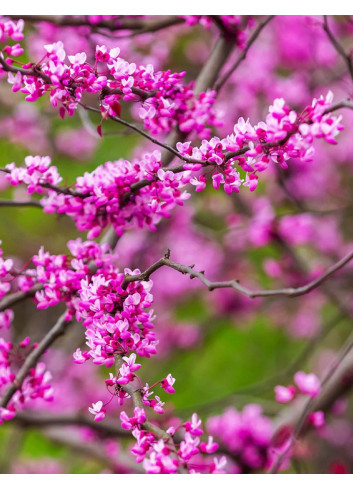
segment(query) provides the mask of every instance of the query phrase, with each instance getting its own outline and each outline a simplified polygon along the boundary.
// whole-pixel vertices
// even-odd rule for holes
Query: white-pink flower
[[[92,403],[92,409],[90,406],[88,409],[91,414],[95,415],[95,416],[94,420],[97,422],[102,420],[103,419],[104,419],[106,411],[104,407],[103,406],[103,402],[101,401],[99,401],[95,403]]]
[[[282,403],[286,403],[290,402],[294,398],[295,394],[296,391],[294,386],[290,386],[286,387],[284,386],[278,385],[274,387],[275,393],[275,397],[276,401]]]
[[[316,397],[319,393],[321,388],[320,382],[316,375],[311,373],[307,374],[304,372],[300,371],[295,374],[294,379],[295,383],[303,394],[306,394],[312,397]]]

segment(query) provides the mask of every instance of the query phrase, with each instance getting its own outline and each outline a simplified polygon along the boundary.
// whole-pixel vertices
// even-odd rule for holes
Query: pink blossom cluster
[[[16,22],[11,20],[7,20],[6,17],[0,16],[0,42],[5,43],[11,39],[15,41],[20,41],[24,38],[23,31],[24,25],[24,21],[21,19]],[[23,53],[23,50],[17,42],[15,45],[7,45],[1,50],[7,55],[17,57]],[[0,74],[2,73],[2,69],[0,66]]]
[[[160,414],[164,414],[164,408],[165,402],[162,402],[159,396],[156,395],[154,399],[148,399],[153,393],[152,388],[159,384],[162,389],[167,393],[172,394],[176,392],[173,386],[175,382],[175,378],[173,378],[171,374],[168,374],[167,377],[158,382],[154,383],[151,387],[147,384],[145,386],[142,390],[143,395],[142,396],[142,401],[144,405],[152,408],[156,413]]]
[[[75,361],[81,363],[92,357],[94,364],[103,364],[110,368],[114,363],[116,355],[127,354],[134,351],[140,356],[149,357],[156,352],[157,343],[152,323],[153,311],[145,311],[151,306],[153,298],[150,292],[153,282],[130,282],[126,288],[122,288],[125,274],[138,274],[140,270],[125,269],[123,274],[116,271],[102,270],[96,273],[91,279],[87,278],[82,280],[79,292],[78,309],[77,315],[86,327],[86,337],[89,351],[82,354],[79,349],[75,354]],[[116,379],[116,383],[127,384],[135,375],[130,375],[134,370],[134,366],[128,362],[120,368],[120,378]]]
[[[201,93],[197,98],[194,94],[192,81],[187,87],[170,79],[167,84],[171,86],[166,91],[168,99],[161,90],[153,97],[146,99],[138,113],[140,118],[144,121],[145,128],[150,130],[150,132],[155,134],[162,133],[168,133],[177,125],[182,132],[187,133],[195,132],[201,137],[209,137],[210,133],[210,129],[206,129],[206,125],[218,127],[222,125],[216,114],[212,109],[216,95],[216,91],[210,90]]]
[[[73,255],[52,255],[41,247],[38,253],[32,259],[35,269],[27,269],[24,279],[17,281],[21,290],[26,291],[35,283],[39,283],[43,284],[43,290],[36,291],[35,298],[38,309],[45,309],[53,306],[61,302],[65,303],[67,307],[66,319],[71,319],[78,308],[78,299],[77,294],[81,287],[81,281],[92,274],[88,265],[93,261],[99,269],[102,267],[112,268],[111,260],[114,256],[108,253],[109,245],[101,245],[90,241],[82,242],[81,238],[68,242],[68,247]]]
[[[212,173],[213,188],[219,189],[222,184],[226,193],[238,192],[241,185],[249,187],[250,191],[254,191],[258,183],[258,173],[266,170],[272,160],[283,168],[288,168],[287,161],[291,158],[297,158],[306,163],[313,159],[314,151],[313,142],[315,138],[322,139],[331,144],[336,144],[336,137],[343,128],[340,122],[342,116],[334,116],[327,111],[333,101],[333,96],[330,91],[325,98],[314,99],[311,106],[307,106],[300,115],[285,104],[284,99],[275,99],[266,118],[266,122],[261,122],[254,126],[247,120],[240,118],[234,126],[233,133],[222,139],[213,136],[209,141],[203,140],[200,147],[192,147],[191,142],[177,143],[177,148],[181,155],[189,156],[200,161],[211,163],[215,169]],[[196,186],[196,191],[201,191],[206,187],[207,179],[207,174],[192,179],[191,183]],[[186,164],[185,168],[197,170],[201,169],[201,165],[192,165]],[[233,164],[238,163],[239,168],[245,172],[245,179],[241,177],[240,171]]]
[[[51,375],[49,371],[47,371],[44,363],[40,362],[34,368],[30,369],[28,374],[25,378],[12,397],[6,408],[0,406],[0,424],[13,418],[17,412],[32,404],[35,399],[41,399],[45,401],[53,401],[53,389],[50,383]],[[36,348],[36,344],[30,345],[30,337],[25,338],[17,347],[11,342],[0,337],[0,394],[3,395],[16,379],[16,364],[27,356],[30,351]]]
[[[190,170],[177,173],[162,169],[160,151],[155,151],[149,154],[144,154],[142,160],[135,159],[130,162],[126,160],[119,160],[99,166],[91,173],[85,173],[82,177],[78,177],[74,187],[66,192],[58,190],[50,190],[48,196],[41,201],[44,206],[44,212],[65,214],[72,217],[80,231],[88,231],[88,239],[96,238],[108,224],[112,224],[118,235],[122,235],[125,230],[134,227],[146,227],[151,230],[155,230],[158,223],[162,217],[169,217],[171,210],[177,205],[183,205],[184,201],[190,196],[183,188],[190,180]],[[13,164],[7,165],[7,170],[11,172],[6,176],[14,186],[24,182],[29,185],[29,193],[36,189],[42,191],[41,185],[45,187],[47,183],[54,184],[58,183],[61,179],[55,167],[48,167],[50,161],[49,157],[36,157],[26,157],[27,168],[18,168]],[[145,179],[152,183],[129,195],[131,186]]]
[[[304,372],[300,371],[295,374],[294,379],[296,385],[301,393],[307,395],[311,397],[316,397],[320,392],[321,388],[321,384],[319,380],[316,375],[312,373],[308,374]],[[292,401],[296,394],[296,388],[291,385],[287,387],[281,386],[279,385],[275,387],[276,399],[279,402],[286,403]]]
[[[15,163],[6,164],[6,169],[9,173],[6,177],[12,185],[16,185],[23,183],[27,185],[27,190],[29,194],[35,193],[42,193],[43,191],[42,187],[47,184],[52,185],[57,185],[62,179],[59,175],[56,167],[51,166],[51,160],[49,156],[42,157],[40,156],[27,156],[25,159],[25,167],[16,167]]]
[[[240,412],[233,408],[226,409],[222,414],[210,417],[207,422],[207,431],[225,446],[235,461],[232,472],[237,473],[246,473],[265,469],[268,465],[269,459],[269,450],[273,432],[271,420],[263,415],[261,406],[256,404],[249,404]]]
[[[196,413],[192,416],[191,420],[186,422],[177,429],[173,427],[168,428],[166,432],[170,437],[157,439],[154,434],[144,429],[143,425],[146,420],[145,410],[136,406],[134,410],[134,416],[129,418],[125,412],[122,412],[120,416],[123,428],[130,430],[137,441],[130,451],[135,455],[137,464],[143,462],[143,466],[147,473],[154,474],[170,474],[179,472],[181,469],[190,473],[224,473],[223,469],[226,463],[225,457],[211,460],[200,457],[203,454],[213,454],[218,448],[218,444],[214,442],[212,437],[208,437],[208,441],[201,441],[200,437],[203,433],[201,422]],[[178,431],[179,435],[182,430],[184,435],[180,435],[177,443],[173,437]]]
[[[221,124],[213,109],[216,94],[212,89],[195,96],[192,82],[186,85],[181,82],[186,73],[173,73],[169,70],[165,71],[155,71],[152,65],[138,66],[119,57],[120,50],[118,47],[108,50],[107,46],[96,46],[94,66],[87,62],[87,54],[83,52],[68,56],[69,64],[65,63],[67,57],[62,41],[45,46],[46,54],[38,65],[29,64],[24,67],[30,70],[28,74],[8,72],[8,80],[13,86],[13,91],[21,90],[26,96],[26,101],[33,102],[49,92],[51,104],[55,107],[59,107],[59,114],[63,118],[67,115],[72,116],[85,93],[100,93],[101,109],[103,117],[121,115],[120,99],[138,101],[142,103],[138,113],[146,128],[153,133],[168,133],[177,124],[182,132],[196,131],[203,137],[210,137],[210,130],[206,128],[207,125],[216,126]],[[8,53],[17,56],[23,52],[15,51]],[[12,64],[11,58],[6,62]],[[101,71],[97,71],[100,65]]]
[[[94,364],[110,367],[115,363],[117,357],[122,357],[122,363],[115,378],[111,373],[106,383],[106,387],[115,387],[113,395],[117,395],[121,402],[128,396],[120,387],[135,381],[137,370],[142,366],[136,362],[136,355],[148,357],[156,353],[157,340],[153,331],[153,311],[149,309],[153,301],[151,293],[152,281],[134,281],[125,286],[123,284],[125,276],[140,274],[139,270],[124,269],[124,273],[120,273],[113,263],[114,255],[110,254],[108,245],[88,241],[84,242],[79,238],[67,243],[72,255],[51,255],[41,248],[38,254],[33,257],[32,261],[36,268],[27,268],[18,279],[19,289],[26,292],[36,283],[43,284],[43,289],[36,292],[35,299],[38,309],[45,309],[64,301],[67,307],[66,320],[70,319],[74,316],[86,326],[86,337],[89,350],[82,352],[79,347],[74,354],[74,363],[82,364],[90,358]],[[154,399],[148,399],[153,393],[147,384],[143,391],[143,404],[151,407],[158,413],[163,413],[163,403],[157,395]],[[156,383],[167,393],[174,393],[174,378],[170,375]],[[104,417],[105,411],[102,401],[98,401],[90,410],[98,421]],[[8,327],[13,315],[12,310],[6,310],[1,315],[1,326]],[[5,275],[12,264],[11,260],[2,260]],[[28,345],[28,339],[19,346],[24,347]],[[10,350],[13,345],[4,343]],[[13,376],[7,379],[8,383],[13,380]],[[96,270],[91,269],[93,263]]]
[[[142,386],[142,384],[140,380],[135,373],[142,365],[135,363],[136,359],[136,354],[132,353],[129,357],[125,356],[121,358],[125,361],[120,367],[116,376],[110,373],[108,379],[104,380],[108,390],[112,395],[112,397],[117,396],[120,405],[124,404],[124,400],[131,397],[122,387],[133,382],[137,378]],[[166,404],[156,395],[153,400],[148,398],[154,393],[150,390],[159,384],[167,393],[175,393],[173,386],[175,380],[169,373],[168,376],[150,387],[147,383],[141,390],[142,396],[142,403],[146,406],[151,407],[157,414],[164,414],[163,406]],[[105,406],[111,401],[105,404],[101,401],[92,404],[92,408],[89,408],[90,413],[95,416],[95,421],[100,421],[105,418],[106,410]],[[125,412],[121,412],[121,416],[122,426],[126,429],[130,429],[136,424],[133,418],[128,418]],[[74,355],[74,361],[77,363],[84,363],[89,357],[86,351],[82,353],[79,348]],[[114,393],[109,389],[114,386]],[[110,366],[108,362],[105,362],[106,366]],[[140,412],[139,407],[137,412]],[[98,363],[94,361],[92,363]]]
[[[321,384],[316,375],[312,373],[306,374],[305,372],[299,371],[294,376],[294,381],[300,393],[313,398],[317,397],[321,390]],[[275,393],[276,401],[282,403],[289,403],[295,398],[297,391],[296,387],[292,385],[286,386],[277,385],[275,388]],[[309,422],[314,426],[318,428],[325,425],[324,413],[320,410],[315,412],[311,412],[308,417]]]
[[[130,396],[121,388],[137,379],[136,372],[142,366],[136,362],[136,355],[148,357],[156,353],[157,340],[153,331],[153,311],[149,309],[153,300],[151,293],[152,281],[133,281],[123,286],[125,276],[140,274],[140,270],[125,269],[121,274],[113,263],[113,256],[109,252],[108,245],[101,245],[89,241],[83,242],[79,239],[67,243],[72,255],[51,255],[42,249],[31,259],[36,268],[27,268],[18,279],[18,285],[22,291],[27,291],[36,283],[42,283],[44,289],[36,292],[35,299],[38,308],[42,309],[53,306],[64,301],[67,307],[66,320],[70,319],[74,316],[86,326],[86,335],[88,350],[82,352],[79,347],[73,355],[75,363],[81,364],[91,359],[94,364],[110,367],[115,363],[117,358],[121,358],[121,365],[115,377],[111,373],[105,383],[109,391],[122,403]],[[142,403],[160,414],[164,414],[163,403],[158,395],[152,398],[152,388],[159,384],[165,392],[171,394],[175,392],[174,385],[175,379],[169,374],[149,388],[148,383],[142,390]],[[98,422],[105,417],[106,409],[102,401],[97,401],[89,410],[95,417]],[[36,397],[51,398],[44,387],[40,392],[40,381],[31,379],[30,384],[25,382],[22,386],[36,385]],[[14,315],[11,310],[6,310],[0,318],[6,328]],[[8,359],[12,344],[3,341],[4,358]],[[4,385],[12,381],[14,377],[8,369],[8,377],[2,376]],[[11,261],[3,260],[4,275],[12,265]],[[12,415],[12,404],[2,414],[4,418]],[[21,349],[29,345],[29,337],[19,345]],[[196,426],[186,424],[186,430],[195,430]],[[127,427],[128,420],[122,412],[122,419]],[[42,371],[33,370],[32,376],[38,375]],[[49,380],[47,374],[42,382]],[[96,270],[90,269],[93,262]],[[38,370],[42,368],[38,363]]]

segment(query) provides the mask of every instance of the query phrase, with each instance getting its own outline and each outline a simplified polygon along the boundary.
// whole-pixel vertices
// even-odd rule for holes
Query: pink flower
[[[146,421],[146,417],[145,412],[143,408],[136,407],[134,410],[134,416],[130,418],[127,415],[124,410],[120,414],[121,425],[123,429],[131,430],[137,426],[138,426]]]
[[[197,415],[195,412],[192,416],[191,421],[187,421],[184,425],[185,428],[187,432],[194,436],[199,436],[203,434],[203,431],[201,427],[201,420],[199,420]]]
[[[319,380],[315,374],[307,374],[301,371],[295,374],[294,379],[295,383],[303,394],[306,394],[312,397],[315,397],[320,393],[321,385]]]
[[[200,176],[198,180],[195,176],[190,182],[191,184],[195,186],[195,191],[198,192],[199,192],[205,189],[206,187],[207,180],[206,177]]]
[[[185,460],[189,460],[192,456],[197,454],[198,452],[199,454],[199,450],[197,447],[199,443],[199,438],[193,438],[190,433],[187,432],[185,435],[185,440],[180,443],[180,448],[178,452],[179,456],[183,459]]]
[[[134,377],[134,373],[133,375],[130,370],[128,365],[124,364],[123,364],[119,370],[119,377],[117,380],[118,383],[122,385],[125,385],[132,381]]]
[[[165,403],[161,401],[159,397],[157,396],[154,397],[156,398],[149,401],[148,400],[149,406],[153,408],[153,410],[159,414],[163,414],[164,412],[164,411],[163,407]]]
[[[12,419],[14,418],[16,414],[15,410],[3,408],[1,406],[0,411],[0,424],[4,423],[3,422],[3,421],[7,421]]]
[[[216,458],[213,459],[214,461],[210,469],[210,473],[215,474],[223,474],[226,472],[223,470],[227,463],[227,461],[226,457],[222,456],[219,460]]]
[[[3,312],[0,312],[0,329],[3,328],[7,329],[9,328],[14,317],[14,314],[12,310],[11,309],[7,309]]]
[[[171,394],[175,393],[175,389],[172,387],[175,382],[175,378],[173,378],[171,374],[168,374],[168,376],[162,380],[161,385],[161,386],[166,392]]]
[[[318,412],[314,412],[310,413],[309,418],[309,420],[314,427],[319,428],[325,426],[325,416],[323,411],[316,411]]]
[[[102,420],[103,419],[104,419],[106,411],[104,407],[103,406],[103,402],[101,401],[96,402],[98,403],[93,403],[92,406],[92,408],[89,407],[88,409],[90,413],[95,415],[95,416],[94,420],[97,422]]]
[[[74,361],[75,363],[80,364],[84,363],[86,361],[90,358],[90,356],[88,352],[84,352],[82,353],[80,348],[77,348],[77,349],[73,355]]]
[[[141,367],[141,364],[136,364],[135,362],[136,358],[136,354],[133,353],[129,356],[131,357],[123,357],[123,361],[124,359],[127,363],[128,367],[131,372],[135,372],[137,370]]]
[[[23,348],[27,346],[28,346],[28,345],[30,342],[30,337],[27,337],[18,345]]]
[[[213,437],[211,436],[208,437],[208,442],[201,442],[199,447],[202,452],[210,454],[213,453],[218,450],[219,444],[213,441]]]
[[[286,403],[290,402],[294,398],[296,391],[295,387],[293,386],[289,386],[287,387],[279,385],[274,387],[276,401],[282,403]]]

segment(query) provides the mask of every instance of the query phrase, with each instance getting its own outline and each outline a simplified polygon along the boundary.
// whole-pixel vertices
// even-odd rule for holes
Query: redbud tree
[[[353,428],[349,397],[353,385],[352,290],[353,237],[350,222],[352,208],[353,24],[352,17],[201,15],[157,16],[8,16],[0,17],[0,190],[1,235],[0,264],[0,431],[2,472],[49,473],[99,472],[109,473],[194,474],[307,472],[342,473],[353,470]]]

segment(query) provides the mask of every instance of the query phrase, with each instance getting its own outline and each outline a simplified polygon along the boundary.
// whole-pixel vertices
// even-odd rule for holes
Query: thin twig
[[[152,273],[164,266],[169,267],[183,274],[189,275],[191,279],[197,278],[211,291],[224,288],[232,288],[241,293],[251,298],[280,296],[297,297],[306,294],[315,289],[324,282],[337,271],[344,267],[349,262],[353,259],[353,250],[336,263],[327,269],[325,273],[303,286],[295,288],[287,288],[263,290],[251,290],[245,287],[241,286],[238,280],[220,281],[214,282],[209,280],[205,277],[204,272],[198,272],[194,270],[193,266],[187,266],[174,262],[169,259],[169,252],[162,258],[153,264],[143,272],[139,274],[133,275],[126,274],[121,288],[126,289],[129,283],[136,281],[148,281]]]
[[[154,32],[179,24],[185,23],[184,19],[176,15],[166,16],[159,16],[155,19],[149,20],[151,19],[130,18],[128,15],[120,19],[101,19],[97,22],[93,24],[86,16],[34,15],[7,15],[5,16],[15,20],[22,19],[26,22],[36,23],[39,22],[46,22],[65,27],[67,26],[78,27],[83,26],[90,27],[93,29],[100,28],[112,31],[127,30],[137,31],[133,35],[146,34],[144,33]]]
[[[262,23],[260,23],[250,38],[241,54],[237,60],[227,72],[221,77],[219,81],[215,83],[214,88],[218,93],[224,85],[241,63],[246,57],[250,48],[255,41],[258,37],[264,28],[275,16],[271,15],[266,18]]]
[[[10,200],[0,199],[0,207],[30,207],[41,208],[43,207],[41,203],[40,202],[36,200],[24,201],[16,201]]]
[[[348,68],[350,75],[353,81],[353,60],[351,54],[347,53],[336,37],[334,35],[330,29],[328,23],[328,19],[327,15],[324,15],[324,23],[323,27],[331,42],[336,51],[342,58],[346,64]]]
[[[43,284],[35,284],[29,291],[25,292],[20,291],[16,292],[15,292],[4,297],[0,302],[0,312],[1,312],[28,298],[34,297],[33,296],[37,293],[35,292],[39,291],[43,289]]]
[[[14,380],[5,392],[0,402],[0,407],[6,407],[17,390],[21,388],[22,384],[26,377],[30,369],[35,367],[40,357],[55,340],[64,333],[71,321],[65,320],[66,312],[59,317],[57,321],[40,342],[36,348],[28,355],[24,363],[18,372]]]
[[[89,427],[102,436],[117,437],[128,437],[129,433],[115,423],[108,422],[104,420],[98,423],[93,420],[93,418],[89,418],[81,414],[62,414],[62,415],[42,413],[42,412],[34,414],[27,412],[19,412],[14,419],[15,422],[25,427],[36,427],[59,426],[82,426]]]

